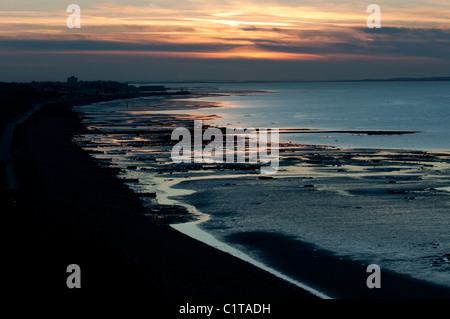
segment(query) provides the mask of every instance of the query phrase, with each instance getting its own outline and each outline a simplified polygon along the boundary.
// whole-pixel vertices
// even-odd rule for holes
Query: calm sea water
[[[207,182],[200,180],[178,185],[197,191],[192,195],[184,197],[185,202],[196,206],[198,210],[211,216],[210,220],[199,226],[220,240],[226,241],[227,236],[240,232],[269,231],[288,235],[355,258],[369,259],[375,256],[393,269],[450,286],[449,264],[450,238],[449,195],[442,194],[414,204],[392,201],[392,205],[377,198],[357,205],[368,206],[358,210],[344,208],[357,206],[353,197],[344,197],[330,189],[324,192],[343,208],[338,216],[325,202],[321,206],[320,192],[314,192],[304,198],[310,203],[314,201],[318,204],[314,210],[298,210],[303,205],[288,196],[297,196],[298,182],[294,181],[255,193],[248,193],[252,186],[251,181],[216,180]],[[431,150],[450,150],[450,82],[355,82],[348,83],[221,83],[165,85],[169,87],[182,87],[190,90],[221,89],[267,90],[268,92],[246,95],[205,98],[201,100],[221,102],[223,107],[197,110],[175,110],[171,113],[217,114],[221,117],[209,123],[222,126],[272,128],[301,128],[341,130],[421,131],[414,134],[380,136],[336,133],[281,134],[280,140],[308,144],[331,145],[341,147],[356,147]],[[80,107],[76,109],[88,117],[86,124],[110,131],[126,129],[123,135],[89,135],[85,138],[110,146],[100,157],[111,158],[115,164],[123,168],[146,165],[146,156],[154,161],[151,151],[142,147],[120,146],[121,141],[142,140],[145,136],[133,136],[132,129],[142,130],[149,126],[145,112],[148,101],[144,98],[126,101],[115,101]],[[161,177],[147,170],[129,170],[128,177],[139,179],[139,184],[132,186],[138,191],[164,193],[157,182]],[[358,179],[347,178],[340,181],[351,192],[380,190],[380,184],[375,178],[367,190],[359,190]],[[229,198],[236,195],[228,184],[236,184],[235,188],[248,195],[230,202]],[[327,188],[329,181],[326,177],[314,179],[314,184]],[[438,187],[448,188],[449,176],[443,175]],[[442,199],[438,209],[432,201]],[[266,197],[268,191],[274,196]],[[255,201],[260,205],[255,210]]]
[[[238,127],[285,128],[305,128],[335,130],[374,130],[397,131],[417,131],[421,133],[402,135],[368,135],[333,133],[319,134],[287,134],[280,137],[283,141],[290,141],[298,143],[331,145],[341,147],[356,147],[431,150],[450,150],[450,82],[361,82],[345,83],[254,83],[224,84],[203,84],[203,86],[224,89],[268,90],[273,93],[256,94],[240,96],[210,98],[206,100],[221,102],[225,107],[212,111],[222,117],[212,122],[214,124]],[[209,114],[212,110],[204,109],[195,113]]]

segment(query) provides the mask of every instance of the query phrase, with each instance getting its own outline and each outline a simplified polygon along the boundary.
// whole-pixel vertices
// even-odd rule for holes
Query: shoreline
[[[69,142],[68,137],[79,129],[79,124],[80,123],[76,124],[79,120],[72,116],[74,115],[72,111],[67,111],[73,107],[65,106],[64,109],[67,110],[62,112],[59,111],[55,112],[60,114],[52,114],[48,112],[52,107],[47,108],[42,111],[38,111],[41,113],[48,113],[46,114],[38,114],[39,120],[33,119],[34,118],[30,119],[34,123],[31,125],[40,125],[40,128],[36,131],[36,127],[35,130],[37,133],[40,129],[40,131],[47,131],[50,129],[46,126],[43,126],[41,122],[41,124],[35,122],[43,121],[52,122],[55,124],[59,121],[63,121],[67,124],[69,124],[70,128],[68,127],[61,127],[61,125],[56,125],[58,130],[61,132],[65,132],[64,135],[65,135],[64,140],[66,141],[63,141],[59,140],[58,145],[65,145],[66,148],[70,143],[70,148],[75,148],[79,150],[74,152],[76,153],[85,154],[83,156],[87,162],[89,162],[96,167],[95,171],[96,171],[102,175],[109,175],[108,180],[113,179],[113,180],[117,180],[113,171],[113,170],[109,171],[104,169],[105,168],[98,167],[98,161],[97,161],[93,159],[88,156],[87,155],[85,151],[83,151],[73,144],[73,142],[67,143]],[[281,294],[279,289],[277,292],[272,291],[272,288],[269,289],[271,293],[268,293],[269,297],[267,298],[274,298],[278,299],[278,298],[291,300],[293,299],[306,297],[307,298],[314,298],[314,297],[307,293],[296,288],[294,288],[289,284],[287,284],[287,286],[283,288],[281,288],[281,291],[285,291]],[[107,258],[111,259],[110,253],[113,251],[113,256],[115,256],[113,259],[115,258],[121,261],[122,265],[118,268],[123,267],[126,269],[125,272],[128,272],[129,270],[139,268],[143,266],[135,266],[140,264],[140,262],[133,261],[131,263],[131,268],[127,268],[130,267],[130,257],[130,256],[124,258],[123,253],[124,252],[117,252],[114,247],[109,247],[106,249],[106,253],[103,254],[107,256]],[[83,237],[82,241],[89,243],[97,243],[96,239],[89,235],[85,234],[84,234],[80,236],[80,231],[85,232],[86,232],[86,230],[82,230],[83,226],[79,229],[74,229],[76,230],[71,229],[68,233],[71,234],[75,234],[74,237],[76,238]],[[117,185],[123,185],[119,187],[122,188],[126,187],[124,188],[128,190],[126,192],[128,195],[125,196],[128,198],[135,198],[133,200],[134,204],[131,206],[141,206],[139,199],[139,198],[139,194],[132,192],[128,194],[129,190],[125,185],[124,187],[124,181],[120,181],[120,178],[119,181]],[[162,284],[158,283],[155,288],[155,291],[159,291],[158,292],[154,294],[157,295],[157,298],[161,298],[162,295],[167,294],[167,291],[163,289],[163,291],[157,290],[162,288],[160,286],[165,286],[166,290],[168,285],[169,286],[170,286],[169,290],[176,290],[179,288],[173,288],[177,286],[173,284],[175,283],[169,284]],[[283,286],[287,283],[283,280],[273,278],[272,275],[268,274],[264,271],[262,271],[263,275],[262,276],[267,278],[263,280],[265,281],[269,280],[271,282],[276,282],[275,287],[280,287],[279,285]],[[193,291],[185,288],[181,289],[181,293],[182,297],[181,298],[199,298],[191,295],[192,292]],[[48,220],[52,220],[52,224],[53,223],[56,225],[60,224],[65,225],[64,228],[68,228],[66,227],[73,228],[69,225],[67,225],[67,222],[59,220],[57,219],[59,218],[54,219],[55,216],[51,216],[53,214],[50,214],[50,219]],[[217,287],[212,290],[216,292],[211,294],[216,296],[212,298],[229,298],[225,296],[231,292],[229,290],[225,295],[223,289],[221,289],[220,293],[217,293]],[[265,292],[263,292],[258,288],[254,288],[256,289],[250,289],[255,295],[250,294],[243,298],[254,298],[254,296],[258,296],[264,295]],[[22,164],[22,168],[30,164],[30,158],[26,158],[27,156],[23,154],[22,153],[19,157],[21,158]],[[137,276],[136,276],[135,280],[142,280],[143,277],[139,277],[142,276],[149,278],[148,273],[146,274],[145,275],[146,271],[142,271],[142,268],[141,270]],[[75,250],[80,250],[80,249],[76,243],[77,240],[75,240],[72,238],[68,240],[66,238],[66,242],[71,242],[72,246],[76,247]],[[38,200],[39,202],[44,203],[48,203],[53,202],[51,205],[55,205],[54,204],[54,200],[47,197],[48,195],[42,197],[46,197],[46,199],[42,200]],[[46,167],[48,168],[49,163],[31,163],[34,165],[38,164],[37,166],[41,165],[39,166],[45,165],[42,167]],[[23,177],[23,175],[27,175],[22,172],[22,179],[33,179],[32,175],[36,173],[35,172],[31,174],[30,173],[31,177],[29,176]],[[216,254],[220,255],[224,255],[219,252],[218,254],[217,251],[219,251],[213,248],[212,248],[212,252],[209,252],[215,256]],[[35,137],[30,136],[30,133],[27,133],[25,139],[35,139]],[[45,143],[47,148],[51,149],[56,146],[54,145],[49,145],[49,143]],[[199,247],[204,247],[199,249],[201,250],[206,248],[201,245],[201,244],[197,247],[198,244],[194,244],[196,250]],[[23,146],[23,136],[21,136],[20,138],[19,145]],[[58,210],[62,208],[63,212],[65,209],[60,206],[62,204],[57,202]],[[197,294],[197,296],[201,296],[200,298],[205,298],[204,291],[203,293]],[[124,283],[121,284],[128,288],[134,286]],[[86,181],[83,181],[81,185],[79,181],[78,183],[78,187],[82,187]],[[58,193],[59,191],[59,193],[63,191],[62,189],[58,190],[53,189],[52,191]],[[46,192],[43,190],[38,190],[38,192],[42,195]],[[166,229],[167,231],[167,227],[158,225],[157,226],[156,228],[162,227],[162,229]],[[216,277],[212,274],[208,274],[209,278],[214,278]],[[107,242],[102,242],[102,245],[106,245],[107,246],[110,244],[107,244],[108,240],[105,241]],[[89,248],[86,250],[91,251],[89,254],[93,254],[92,249],[93,248]],[[79,251],[77,252],[79,256],[83,256],[84,254]],[[58,233],[58,231],[52,228],[52,232],[54,232]],[[63,276],[60,272],[59,278],[62,279],[64,275]],[[33,172],[33,170],[30,171],[30,167],[25,171],[31,172]],[[88,244],[84,244],[85,248],[86,248],[90,245]],[[154,277],[151,281],[154,286]],[[47,132],[46,132],[47,137],[51,133]],[[33,185],[37,185],[33,181],[30,185],[35,184]],[[141,289],[145,289],[141,284],[140,286]],[[181,238],[185,238],[184,234],[183,236],[179,237],[181,240]],[[41,218],[38,213],[36,217]],[[104,277],[102,280],[107,282],[107,281]],[[14,145],[15,144],[19,143],[16,141],[14,141]],[[129,206],[123,206],[123,203],[122,205],[123,209],[124,208]],[[382,296],[380,297],[374,297],[377,298],[385,298]],[[59,237],[62,235],[60,234],[55,237]],[[199,256],[198,251],[195,255]],[[30,125],[29,123],[25,123],[25,125]],[[37,151],[35,148],[34,153],[39,154],[35,152]],[[118,192],[122,194],[123,190]],[[240,261],[236,263],[238,264],[242,263]],[[255,271],[253,270],[249,272],[253,273]],[[72,216],[75,212],[71,212]],[[102,225],[101,221],[98,225]],[[86,235],[87,235],[88,239],[85,239]],[[220,258],[216,256],[214,259]],[[72,202],[73,198],[72,199],[68,202]],[[211,247],[210,247],[205,250],[209,250]],[[209,271],[210,272],[212,270],[206,270],[207,272]],[[134,278],[134,275],[129,276]],[[65,288],[60,286],[59,289],[63,288]],[[30,189],[27,191],[29,192],[32,190]],[[31,197],[37,196],[39,195],[34,195]],[[20,222],[22,223],[27,224],[22,221]],[[150,227],[153,229],[154,225]],[[54,112],[57,109],[53,109]],[[30,147],[29,143],[27,147]],[[71,186],[72,189],[75,186]],[[114,193],[117,193],[117,191],[114,191]],[[31,195],[32,191],[31,193],[26,196]],[[68,203],[66,198],[66,204]],[[166,231],[162,231],[163,234]],[[250,269],[254,269],[251,266]],[[116,288],[115,291],[119,291]],[[231,293],[232,296],[235,293]],[[135,200],[136,199],[138,199],[135,203]],[[207,297],[206,298],[210,298],[211,296]],[[43,157],[48,157],[47,155]],[[73,209],[68,209],[69,211]],[[184,243],[184,239],[183,239],[183,245]],[[112,275],[113,274],[113,270],[111,274]],[[232,290],[236,289],[237,285],[234,289]],[[133,208],[134,212],[135,208]],[[139,220],[141,219],[139,216]],[[73,235],[69,235],[69,237],[71,236]],[[133,260],[133,258],[131,258],[131,260]],[[192,277],[190,280],[192,281]],[[279,293],[278,297],[277,293]],[[268,297],[264,297],[262,298],[266,298]],[[126,218],[128,217],[123,216]],[[97,268],[101,268],[101,265],[100,267]],[[50,272],[49,275],[51,276]],[[192,289],[192,285],[191,288],[189,289]],[[207,287],[206,292],[208,289]],[[55,162],[52,163],[55,164]],[[67,194],[64,195],[67,196]],[[90,203],[93,204],[93,202]],[[49,272],[48,269],[47,272]],[[395,298],[395,296],[392,297]],[[59,139],[54,139],[57,140]],[[133,219],[135,218],[134,216]],[[171,298],[173,297],[168,297]],[[23,131],[22,134],[23,135]]]
[[[251,265],[188,237],[166,226],[153,224],[145,217],[141,199],[111,172],[100,167],[96,161],[72,142],[72,135],[82,127],[70,106],[46,106],[19,127],[13,142],[13,155],[16,165],[20,189],[16,194],[1,193],[8,198],[8,221],[19,231],[13,236],[17,241],[8,266],[13,268],[12,273],[22,273],[11,288],[12,294],[26,296],[37,293],[42,297],[72,297],[102,293],[115,299],[119,298],[140,300],[151,298],[162,301],[237,298],[288,299],[315,299],[312,295]],[[79,263],[83,272],[83,289],[78,292],[65,288],[67,264]],[[34,260],[42,261],[34,269],[42,275],[36,277],[25,271],[28,264]]]
[[[333,163],[332,166],[340,162],[339,166],[343,164],[339,157],[343,159],[346,164],[350,163],[354,160],[349,161],[348,159],[354,157],[365,157],[374,162],[379,162],[379,157],[393,158],[397,161],[404,159],[411,161],[411,157],[414,160],[432,157],[437,156],[448,156],[448,154],[429,154],[429,152],[422,152],[401,150],[396,153],[391,150],[377,149],[344,149],[314,145],[307,146],[305,145],[301,145],[293,146],[293,144],[285,143],[285,148],[305,147],[315,152],[323,150],[333,152],[330,156]],[[320,155],[312,153],[310,154],[307,162],[319,167],[328,165],[323,165],[320,163],[325,163],[327,159]],[[209,165],[198,164],[196,165],[188,165],[184,168],[188,170],[195,168],[202,170],[215,169]],[[389,296],[381,294],[374,298],[381,298]],[[166,171],[162,168],[156,168],[160,173]],[[177,169],[175,169],[173,179],[177,173]],[[164,163],[164,161],[156,163],[159,165]],[[158,111],[158,114],[164,113],[164,111]],[[304,153],[308,151],[307,149],[301,151]],[[148,166],[141,168],[148,170]],[[189,121],[185,117],[184,122]],[[391,294],[389,298],[396,296]],[[130,174],[131,177],[136,175]],[[292,161],[288,160],[292,165]],[[136,170],[135,166],[132,170]],[[412,279],[413,283],[416,279]],[[420,295],[417,299],[424,295]],[[217,173],[210,173],[213,175]],[[384,154],[378,154],[379,152]],[[350,153],[352,154],[349,158]]]
[[[198,220],[169,224],[169,226],[186,235],[224,252],[236,257],[257,267],[264,270],[305,290],[321,299],[332,299],[327,294],[317,290],[298,280],[279,271],[275,268],[269,266],[265,263],[256,260],[244,252],[233,247],[223,241],[220,241],[211,234],[201,229],[200,224],[208,221],[212,216],[200,212],[193,206],[181,201],[169,199],[169,198],[175,196],[168,193],[167,195],[163,196],[159,202],[169,205],[177,205],[185,207],[193,215],[200,216]],[[179,180],[170,183],[168,187],[169,191],[174,186],[186,180]],[[234,176],[234,178],[238,178],[240,176]],[[178,192],[176,196],[181,196]],[[221,178],[217,176],[213,178]]]

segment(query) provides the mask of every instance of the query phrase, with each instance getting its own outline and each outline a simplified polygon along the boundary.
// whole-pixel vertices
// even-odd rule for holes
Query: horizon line
[[[434,77],[405,77],[383,78],[348,79],[320,80],[229,80],[231,79],[225,80],[163,80],[135,81],[113,80],[103,80],[99,79],[95,80],[78,80],[81,82],[85,82],[108,81],[133,84],[146,83],[219,83],[294,83],[329,82],[366,82],[389,81],[450,81],[450,76],[436,76]],[[31,83],[36,82],[40,83],[51,82],[66,82],[61,80],[45,80],[41,81],[35,80],[29,80],[25,81],[0,81],[0,83]]]

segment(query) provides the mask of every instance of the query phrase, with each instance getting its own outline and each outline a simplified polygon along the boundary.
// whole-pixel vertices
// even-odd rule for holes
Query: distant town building
[[[73,76],[68,77],[67,79],[67,83],[70,85],[75,85],[79,82],[78,81],[77,77],[76,77],[72,75]]]

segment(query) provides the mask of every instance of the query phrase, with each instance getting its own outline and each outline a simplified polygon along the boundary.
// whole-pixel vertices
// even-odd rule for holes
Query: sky
[[[107,0],[103,1],[87,0],[43,0],[39,1],[17,0],[0,0],[0,81],[63,81],[72,74],[83,80],[152,81],[270,81],[372,79],[399,77],[419,77],[450,76],[450,0],[414,1],[399,0],[368,2],[352,0],[331,1],[325,0],[219,0],[155,0]],[[67,28],[67,6],[77,4],[81,9],[81,28]],[[381,28],[369,28],[367,6],[373,2],[381,8]]]

